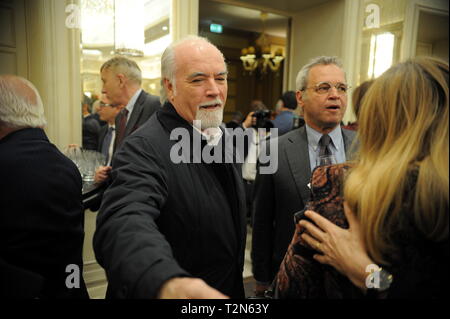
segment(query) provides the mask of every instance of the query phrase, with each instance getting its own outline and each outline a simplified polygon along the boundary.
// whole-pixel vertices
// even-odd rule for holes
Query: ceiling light
[[[261,12],[260,17],[262,21],[263,26],[263,30],[260,36],[256,41],[259,50],[256,50],[254,46],[247,47],[241,50],[241,55],[240,59],[242,60],[244,69],[251,73],[259,67],[260,67],[262,73],[266,73],[268,67],[274,72],[278,71],[284,58],[281,48],[272,53],[269,39],[265,31],[265,22],[267,18],[268,14],[265,12]]]

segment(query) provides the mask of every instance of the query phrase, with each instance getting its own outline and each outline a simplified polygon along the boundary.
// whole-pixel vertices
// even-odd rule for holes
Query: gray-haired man
[[[124,139],[147,121],[156,110],[160,108],[159,98],[149,94],[141,89],[142,78],[141,71],[136,62],[127,58],[118,56],[110,59],[103,64],[100,70],[103,84],[102,91],[113,105],[125,105],[125,108],[116,116],[115,125],[115,129],[114,154],[121,145]],[[108,176],[111,166],[102,166],[96,173],[96,181],[100,182],[104,181],[104,176]]]
[[[253,274],[257,282],[256,289],[256,294],[260,296],[273,280],[278,270],[294,231],[294,214],[302,209],[309,198],[310,191],[307,185],[310,181],[311,173],[321,152],[325,150],[327,154],[334,156],[337,163],[345,162],[350,156],[348,152],[354,137],[354,132],[340,128],[340,124],[345,112],[347,104],[347,88],[345,73],[339,60],[335,57],[328,57],[322,56],[313,59],[301,69],[297,77],[297,90],[296,94],[298,103],[303,110],[306,125],[290,132],[277,139],[271,140],[269,144],[278,143],[278,170],[273,174],[258,174],[255,183],[253,232],[252,237],[252,252]]]
[[[190,141],[197,139],[202,150],[219,152],[226,136],[220,129],[227,92],[227,70],[223,55],[216,47],[203,38],[191,36],[169,46],[162,56],[162,99],[165,103],[148,122],[126,140],[116,155],[111,185],[105,193],[97,221],[97,228],[94,238],[94,247],[97,259],[106,271],[109,283],[107,297],[119,298],[223,298],[227,296],[238,298],[244,297],[242,272],[243,268],[246,232],[244,191],[240,167],[233,163],[217,162],[193,161],[195,149]],[[187,162],[174,161],[171,150],[184,141],[188,141]],[[206,136],[212,137],[218,136],[218,143],[212,146],[201,137]],[[187,139],[180,139],[174,132],[186,133]],[[195,120],[202,121],[198,127],[193,127]]]
[[[83,279],[83,265],[82,254],[84,235],[84,215],[81,198],[82,181],[79,171],[73,162],[62,154],[48,139],[43,129],[46,124],[43,104],[38,92],[32,83],[22,78],[12,75],[0,75],[0,221],[0,297],[15,298],[89,298]]]

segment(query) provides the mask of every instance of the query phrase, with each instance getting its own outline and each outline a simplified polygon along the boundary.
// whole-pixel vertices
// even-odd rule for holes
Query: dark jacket
[[[389,265],[380,265],[394,276],[392,284],[386,293],[378,295],[379,298],[391,298],[396,299],[403,298],[416,299],[433,298],[448,299],[448,293],[449,282],[450,251],[449,240],[448,236],[440,242],[433,241],[417,227],[415,217],[412,206],[414,202],[416,194],[416,185],[419,171],[417,167],[411,170],[406,181],[406,185],[403,199],[402,208],[399,214],[399,220],[391,237],[391,243],[396,249],[390,253],[384,256]],[[448,213],[448,203],[445,208]],[[429,200],[438,200],[430,198]]]
[[[98,144],[98,137],[100,129],[100,126],[98,122],[93,115],[87,115],[89,116],[83,118],[82,123],[82,147],[87,150],[97,150]]]
[[[192,276],[202,278],[208,284],[225,294],[235,298],[244,297],[242,278],[246,232],[245,217],[245,201],[240,166],[234,164],[174,163],[171,158],[171,151],[181,138],[176,134],[175,140],[170,140],[171,132],[177,128],[185,128],[191,141],[197,132],[183,119],[178,115],[172,105],[166,104],[153,117],[126,140],[113,159],[112,184],[105,192],[97,221],[97,228],[94,238],[94,247],[97,260],[105,268],[109,283],[107,296],[114,298],[149,298],[156,297],[160,287],[166,280],[178,276]]]
[[[97,151],[100,152],[102,151],[103,144],[104,140],[109,128],[109,125],[104,125],[100,130],[98,136],[98,142]]]
[[[272,139],[269,144],[278,143],[278,156],[276,160],[278,164],[278,170],[272,174],[257,174],[254,193],[254,216],[252,238],[252,259],[253,273],[256,280],[263,282],[271,282],[278,270],[294,232],[294,214],[303,209],[305,204],[309,199],[310,191],[307,185],[310,181],[311,174],[306,127],[302,126],[282,136],[278,139]],[[347,160],[350,156],[350,149],[355,133],[344,129],[342,131]],[[270,153],[270,150],[262,149],[263,153]]]
[[[54,146],[50,143],[42,129],[34,128],[27,128],[12,133],[0,140],[0,201],[2,206],[0,212],[0,295],[8,297],[31,298],[88,298],[87,291],[82,277],[83,269],[82,253],[84,236],[84,215],[81,199],[81,177],[77,167]],[[80,288],[66,288],[66,279],[75,272],[66,272],[66,267],[72,264],[77,265],[79,269]]]

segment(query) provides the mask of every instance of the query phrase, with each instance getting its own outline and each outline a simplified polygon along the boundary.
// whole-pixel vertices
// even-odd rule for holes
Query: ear
[[[116,76],[119,82],[119,87],[122,88],[124,87],[127,79],[125,75],[121,73],[118,73]]]
[[[173,84],[171,83],[169,79],[165,78],[163,80],[163,84],[166,91],[168,100],[171,102],[173,102],[174,92],[173,88]]]
[[[304,104],[303,98],[304,100],[304,95],[305,95],[303,91],[298,90],[297,92],[296,90],[296,99],[299,107],[303,108]]]

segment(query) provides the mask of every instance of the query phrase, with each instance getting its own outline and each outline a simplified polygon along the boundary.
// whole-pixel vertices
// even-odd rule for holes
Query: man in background
[[[294,112],[297,107],[297,102],[296,95],[294,91],[286,91],[280,98],[278,102],[277,109],[278,114],[274,120],[272,120],[274,127],[278,129],[278,137],[288,132],[293,129],[295,116]]]
[[[84,236],[84,215],[81,198],[82,179],[74,163],[63,155],[48,139],[43,129],[46,123],[42,101],[36,88],[28,81],[20,77],[9,75],[1,75],[0,83],[0,212],[0,297],[27,298],[89,298],[82,276],[83,272],[82,252]]]
[[[340,127],[340,123],[345,113],[347,102],[347,86],[345,74],[341,62],[335,57],[322,56],[315,58],[301,69],[297,76],[296,85],[298,89],[296,93],[298,105],[302,108],[306,125],[287,133],[279,138],[271,140],[267,145],[269,153],[272,143],[278,143],[278,170],[273,174],[258,174],[255,183],[253,231],[252,236],[252,257],[253,273],[256,280],[256,295],[261,296],[271,283],[278,270],[294,232],[294,214],[303,209],[309,198],[310,190],[307,186],[310,180],[312,170],[316,167],[316,160],[323,155],[334,156],[337,163],[342,163],[349,159],[351,146],[355,133]]]
[[[102,153],[105,157],[105,161],[104,165],[99,168],[96,173],[95,178],[95,182],[99,182],[106,179],[111,169],[111,165],[113,154],[114,143],[116,132],[115,121],[116,117],[123,108],[123,105],[117,105],[111,104],[107,97],[103,94],[99,102],[99,109],[98,111],[99,119],[108,123],[103,127],[102,127],[99,133],[98,151]]]
[[[241,112],[237,111],[235,112],[233,112],[232,117],[230,121],[226,123],[226,128],[229,128],[234,129],[238,127],[241,127],[243,119],[243,115]]]
[[[107,124],[106,121],[101,120],[99,115],[100,105],[101,99],[96,99],[92,104],[92,114],[95,119],[99,122],[100,128],[102,128]]]
[[[116,118],[116,125],[117,129],[115,143],[115,149],[119,148],[125,138],[146,122],[155,111],[160,108],[160,102],[158,97],[147,93],[141,88],[142,80],[141,71],[135,61],[122,57],[114,57],[103,64],[100,70],[103,84],[102,91],[113,105],[126,105]]]
[[[99,122],[95,118],[91,113],[92,107],[92,102],[90,98],[85,95],[83,96],[82,105],[82,147],[87,150],[97,150],[98,144],[98,136],[100,128]]]
[[[102,92],[110,102],[109,104],[116,105],[123,105],[125,106],[116,117],[115,122],[115,137],[113,147],[114,154],[119,149],[124,139],[132,133],[139,127],[147,121],[160,106],[159,98],[148,93],[141,89],[142,79],[142,74],[140,69],[136,62],[127,58],[118,56],[106,61],[101,67],[100,72],[103,85]],[[105,181],[108,176],[110,168],[104,167],[96,174],[102,178],[97,178],[98,183]]]

